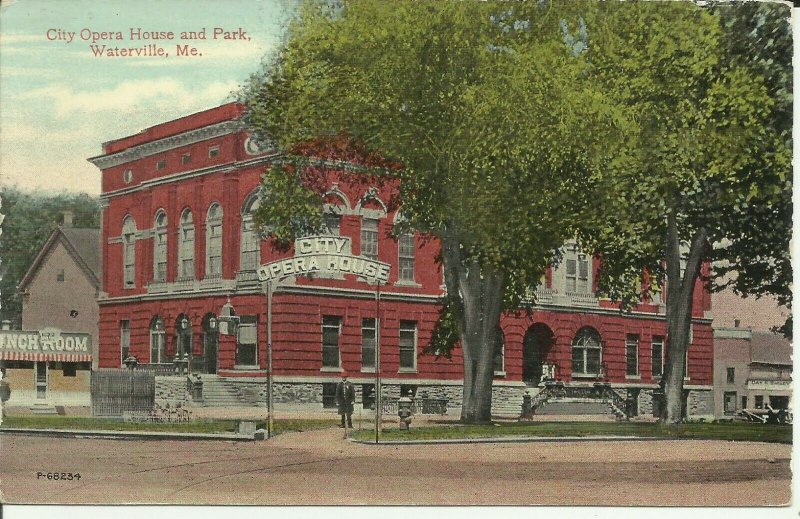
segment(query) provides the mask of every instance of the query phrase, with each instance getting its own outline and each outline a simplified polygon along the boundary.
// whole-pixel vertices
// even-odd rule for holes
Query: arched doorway
[[[543,365],[547,354],[554,344],[554,336],[552,331],[547,325],[540,323],[536,323],[529,328],[524,338],[523,347],[523,380],[526,384],[533,385],[537,385],[541,382],[543,373]]]
[[[209,313],[204,316],[202,323],[203,335],[203,339],[204,373],[215,374],[217,371],[217,361],[218,341],[219,337],[218,330],[218,320],[214,314]]]

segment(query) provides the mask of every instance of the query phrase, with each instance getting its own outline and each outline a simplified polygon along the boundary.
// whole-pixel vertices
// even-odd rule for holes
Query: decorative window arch
[[[167,224],[168,222],[166,214],[163,210],[159,210],[156,214],[154,222],[154,231],[153,280],[157,282],[166,282],[167,278],[167,253],[168,239]]]
[[[602,344],[600,335],[594,328],[586,326],[578,330],[572,343],[572,371],[574,375],[592,375],[597,376],[602,374]]]
[[[242,211],[242,220],[240,242],[240,271],[254,271],[258,269],[261,260],[260,253],[260,244],[261,238],[253,220],[253,212],[257,210],[260,204],[259,190],[254,190],[245,200]]]
[[[156,315],[151,321],[150,326],[150,363],[164,363],[167,361],[166,354],[166,340],[165,322],[160,316]]]
[[[223,212],[221,206],[215,202],[209,207],[206,220],[206,277],[220,277],[222,272],[222,234]]]
[[[123,276],[124,288],[135,288],[135,259],[136,253],[135,249],[136,233],[136,225],[132,216],[129,215],[124,218],[122,229],[123,253]]]
[[[341,217],[352,212],[350,202],[348,198],[339,188],[337,183],[333,183],[331,189],[323,195],[323,217],[324,231],[328,234],[337,236],[340,235],[341,221]]]
[[[387,206],[377,195],[378,191],[375,187],[371,187],[358,202],[356,209],[356,213],[362,217],[361,240],[361,248],[360,252],[361,256],[374,260],[378,260],[379,228],[379,221],[387,216]],[[367,204],[379,206],[376,208],[370,208],[366,207]]]
[[[194,266],[195,244],[195,230],[192,213],[190,209],[186,208],[181,215],[179,233],[179,279],[193,279],[195,276]]]

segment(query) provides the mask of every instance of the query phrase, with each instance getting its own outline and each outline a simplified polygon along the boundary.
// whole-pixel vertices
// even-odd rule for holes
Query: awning
[[[64,332],[52,329],[37,331],[22,331],[0,330],[0,360],[34,361],[87,362],[92,360],[91,336],[87,334]]]
[[[28,361],[37,362],[45,361],[64,362],[92,362],[92,354],[79,354],[39,353],[26,352],[8,351],[0,351],[0,360]]]

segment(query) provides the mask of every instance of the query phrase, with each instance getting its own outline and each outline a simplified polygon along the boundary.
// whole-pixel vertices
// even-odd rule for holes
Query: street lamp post
[[[272,303],[273,291],[272,282],[270,279],[267,283],[267,389],[267,438],[271,438],[273,427],[273,377],[272,354]]]

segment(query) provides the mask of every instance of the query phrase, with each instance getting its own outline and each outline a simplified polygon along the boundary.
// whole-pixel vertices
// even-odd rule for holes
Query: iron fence
[[[121,416],[127,412],[144,412],[149,411],[153,408],[155,401],[155,376],[154,372],[133,370],[101,368],[92,372],[91,379],[91,392],[92,414],[96,416]]]

